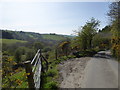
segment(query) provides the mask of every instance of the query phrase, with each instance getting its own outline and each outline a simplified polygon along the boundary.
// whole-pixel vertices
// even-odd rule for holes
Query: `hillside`
[[[62,35],[50,34],[41,34],[42,38],[45,39],[50,40],[54,40],[58,41],[59,40],[64,40],[66,37]]]
[[[27,41],[23,41],[23,40],[16,40],[16,39],[0,39],[0,41],[2,41],[2,43],[5,43],[5,44],[26,43]],[[0,42],[1,43],[1,42]]]
[[[25,40],[35,39],[44,39],[55,40],[60,40],[65,39],[71,36],[66,37],[68,36],[67,35],[63,35],[53,34],[49,33],[51,34],[43,34],[32,32],[16,31],[4,30],[1,30],[0,31],[2,31],[2,38],[9,39],[16,39],[20,40],[21,39],[22,40],[27,39]],[[0,37],[1,39],[1,35]],[[30,39],[28,39],[28,38],[29,38]],[[60,39],[58,39],[58,38],[59,38]]]
[[[67,40],[73,38],[69,36],[68,37],[65,35],[51,34],[52,33],[48,34],[43,34],[31,32],[17,31],[3,30],[0,30],[1,31],[2,31],[2,36],[0,36],[1,39],[13,39],[19,40],[32,42],[39,41],[44,43],[48,43],[52,45],[57,43],[61,41]],[[6,41],[10,42],[8,40]],[[5,41],[7,40],[3,40]]]

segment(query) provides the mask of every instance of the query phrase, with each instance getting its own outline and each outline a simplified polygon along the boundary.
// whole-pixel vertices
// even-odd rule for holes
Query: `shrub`
[[[50,77],[54,77],[56,74],[57,76],[57,74],[56,70],[52,69],[50,69],[50,70],[46,72],[46,75]]]
[[[26,54],[25,52],[26,60],[32,60],[35,54],[35,51],[32,49],[27,49]]]
[[[88,56],[92,56],[98,52],[92,49],[87,49],[89,50],[83,50],[73,53],[73,55],[74,55],[78,58]]]
[[[56,90],[58,88],[57,83],[57,82],[52,81],[48,83],[45,85],[45,88],[50,88],[48,89]]]

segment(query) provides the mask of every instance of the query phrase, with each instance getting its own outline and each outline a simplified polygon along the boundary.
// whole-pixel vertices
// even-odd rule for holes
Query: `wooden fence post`
[[[31,61],[26,61],[25,63],[24,61],[25,68],[27,75],[28,84],[29,88],[30,88],[34,89],[35,87],[34,83],[33,76],[32,68]]]

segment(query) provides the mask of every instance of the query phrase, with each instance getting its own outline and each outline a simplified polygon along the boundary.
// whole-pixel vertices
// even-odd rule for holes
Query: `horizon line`
[[[70,34],[60,33],[56,33],[52,32],[46,33],[38,32],[30,31],[18,30],[6,29],[0,29],[1,30],[2,30],[6,31],[4,30],[9,31],[13,31],[22,32],[20,31],[25,32],[29,32],[33,33],[46,34],[51,34],[62,35],[66,35],[75,36],[75,34]]]

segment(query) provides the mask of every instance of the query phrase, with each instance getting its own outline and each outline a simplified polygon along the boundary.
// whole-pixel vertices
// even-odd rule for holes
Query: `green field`
[[[20,40],[12,39],[0,39],[0,43],[10,44],[21,43],[26,43],[27,41]]]
[[[64,36],[58,35],[53,35],[45,34],[40,35],[44,38],[43,39],[56,40],[64,40],[66,38]]]

